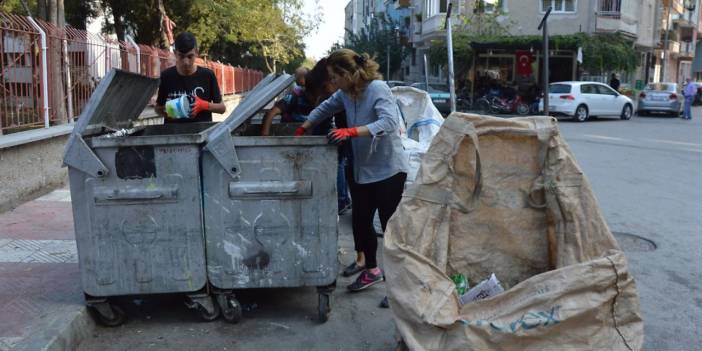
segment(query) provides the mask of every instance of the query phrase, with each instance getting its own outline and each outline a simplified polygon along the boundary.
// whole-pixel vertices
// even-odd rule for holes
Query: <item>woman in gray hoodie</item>
[[[353,180],[349,185],[352,191],[352,223],[354,238],[358,249],[363,252],[362,258],[364,262],[355,261],[347,270],[357,267],[361,273],[353,284],[347,286],[350,291],[360,291],[383,280],[383,275],[377,264],[376,256],[377,246],[377,238],[373,228],[373,218],[377,209],[384,231],[388,220],[394,212],[401,198],[408,169],[408,158],[404,151],[400,137],[401,117],[394,96],[378,71],[379,66],[366,54],[359,54],[349,49],[341,49],[331,54],[327,59],[327,68],[333,83],[339,90],[310,113],[307,120],[296,132],[297,137],[303,135],[317,124],[345,109],[348,128],[333,129],[327,136],[332,143],[350,142],[353,156],[352,165]]]

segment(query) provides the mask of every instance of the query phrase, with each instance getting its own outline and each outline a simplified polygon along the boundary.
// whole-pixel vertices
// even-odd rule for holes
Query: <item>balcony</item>
[[[684,59],[693,59],[695,55],[695,51],[696,45],[692,43],[683,43],[680,49],[679,58]]]
[[[637,37],[639,21],[632,12],[631,4],[628,6],[624,6],[625,11],[622,11],[623,5],[626,5],[627,0],[598,0],[597,11],[596,31],[601,32],[620,32],[633,38]]]
[[[422,28],[421,35],[424,40],[428,39],[432,39],[437,36],[444,35],[444,26],[445,14],[437,14],[423,21],[421,28]]]
[[[674,40],[670,40],[669,38],[668,45],[668,51],[670,55],[676,55],[676,56],[680,54],[681,46],[680,42]]]
[[[670,7],[673,12],[682,13],[685,11],[682,0],[663,0],[663,6],[667,8],[668,7]]]
[[[598,9],[597,13],[598,17],[617,19],[621,18],[621,4],[622,0],[598,0]]]

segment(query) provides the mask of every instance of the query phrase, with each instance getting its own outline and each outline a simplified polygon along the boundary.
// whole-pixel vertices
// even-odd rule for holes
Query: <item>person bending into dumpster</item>
[[[212,122],[212,113],[224,113],[227,109],[222,102],[222,98],[215,75],[210,69],[198,66],[194,63],[198,55],[196,38],[190,32],[182,32],[175,38],[175,49],[176,65],[161,72],[155,110],[159,115],[163,116],[165,123]],[[166,101],[179,98],[184,95],[188,95],[190,102],[190,115],[186,118],[174,118],[166,113],[165,107]]]
[[[306,77],[307,84],[305,89],[314,101],[315,107],[330,97],[337,89],[332,83],[327,68],[327,58],[322,58],[316,64]],[[337,190],[338,210],[339,215],[350,209],[351,201],[348,191],[348,185],[346,173],[346,169],[351,152],[349,143],[342,143],[338,148]],[[346,117],[343,111],[333,116],[333,125],[337,128],[346,128]],[[318,132],[324,131],[324,135],[328,134],[332,125],[330,120],[322,123],[314,128]],[[360,252],[358,244],[356,252]],[[358,271],[353,272],[358,274]]]
[[[373,227],[373,217],[377,209],[384,231],[388,220],[394,212],[401,198],[408,169],[408,160],[401,143],[399,127],[401,121],[398,107],[388,85],[382,81],[382,77],[378,72],[379,65],[366,54],[360,55],[351,50],[342,49],[332,53],[327,60],[328,71],[333,83],[340,89],[312,111],[308,119],[296,132],[296,136],[302,136],[314,126],[329,118],[336,113],[345,110],[348,128],[333,129],[328,135],[330,142],[335,143],[350,142],[353,156],[352,211],[352,226],[356,242],[361,242],[365,260],[365,268],[353,283],[348,286],[349,291],[360,291],[382,281],[383,275],[377,264],[376,254],[378,243]]]
[[[265,114],[262,125],[262,136],[269,136],[274,116],[281,115],[281,122],[302,122],[306,120],[310,112],[320,103],[332,95],[335,89],[331,83],[326,68],[326,59],[322,58],[315,66],[312,70],[307,73],[302,81],[306,83],[304,89],[298,85],[291,91],[284,95],[282,99],[276,102],[272,109]],[[340,166],[341,170],[338,172],[337,183],[338,206],[340,214],[350,206],[350,200],[348,196],[347,187],[342,166]],[[317,135],[325,135],[331,130],[331,119],[315,127],[312,134]],[[345,160],[343,147],[340,147],[339,158],[340,165],[343,165]],[[339,118],[334,118],[337,124],[342,122]],[[345,124],[345,116],[343,122]]]

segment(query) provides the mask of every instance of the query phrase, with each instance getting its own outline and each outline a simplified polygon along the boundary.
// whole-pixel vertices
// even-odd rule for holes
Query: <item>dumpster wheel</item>
[[[242,309],[241,305],[237,299],[235,298],[233,294],[217,294],[216,296],[217,302],[222,312],[222,315],[227,322],[233,323],[237,323],[241,320],[242,316]]]
[[[101,302],[99,303],[92,303],[88,305],[88,309],[96,320],[102,325],[109,327],[116,327],[122,325],[126,321],[127,317],[125,311],[120,307],[116,305],[105,302]]]
[[[319,322],[324,323],[328,321],[331,310],[331,294],[319,292],[318,295],[318,318]]]
[[[214,298],[207,296],[187,296],[186,302],[186,306],[192,309],[196,309],[201,319],[208,322],[216,320],[220,315],[220,309]]]

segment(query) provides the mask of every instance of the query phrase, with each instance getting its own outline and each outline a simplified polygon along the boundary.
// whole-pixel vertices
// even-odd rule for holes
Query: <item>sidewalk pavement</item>
[[[0,214],[0,281],[0,351],[12,350],[67,350],[75,348],[82,338],[88,335],[94,326],[85,309],[80,281],[69,190],[59,189],[47,195],[24,204],[11,211]]]
[[[98,345],[102,348],[113,342],[120,343],[132,327],[156,329],[155,333],[161,333],[160,328],[172,329],[173,320],[167,318],[143,325],[138,315],[130,316],[136,319],[119,328],[97,327],[84,305],[83,292],[81,286],[74,232],[70,193],[66,187],[24,204],[11,211],[0,214],[0,351],[19,350],[25,351],[46,350],[57,351],[81,349],[89,350]],[[366,322],[366,327],[359,329],[360,334],[341,337],[343,344],[352,344],[371,331],[382,331],[375,342],[384,345],[385,350],[391,348],[394,341],[393,331],[387,328],[392,318],[389,310],[376,308],[385,290],[380,288],[353,299],[346,298],[345,285],[351,283],[352,278],[340,278],[335,295],[341,298],[336,305],[333,319],[326,326],[304,333],[309,337],[322,335],[336,328],[348,329],[358,313],[374,315],[372,320]],[[307,330],[308,325],[295,319],[287,320],[290,316],[299,316],[299,307],[295,307],[295,311],[285,311],[286,306],[274,307],[275,313],[267,319],[265,313],[241,324],[250,323],[247,327],[263,332],[276,323],[281,322]],[[340,217],[339,226],[339,251],[340,269],[354,257],[350,218],[350,212]],[[316,299],[313,288],[312,292],[301,289],[295,293],[305,298],[300,306],[313,306],[302,310],[314,310]],[[171,310],[194,316],[193,312],[188,310],[180,303],[175,308],[167,302],[166,311]],[[192,328],[189,322],[176,318],[180,326]],[[146,340],[128,337],[133,342],[148,344]],[[232,330],[221,336],[222,340],[230,340]],[[260,311],[266,310],[262,299]],[[213,328],[204,325],[199,328]],[[281,319],[281,314],[289,316]],[[101,335],[98,340],[93,335]]]

